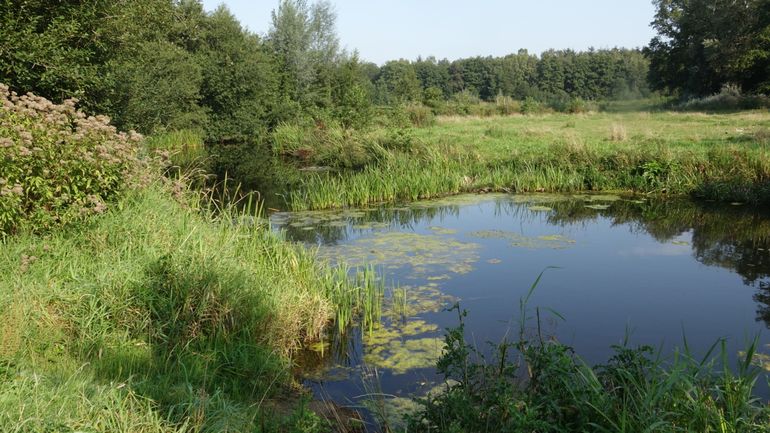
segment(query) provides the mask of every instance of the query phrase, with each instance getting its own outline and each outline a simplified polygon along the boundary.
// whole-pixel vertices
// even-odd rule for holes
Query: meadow
[[[288,207],[296,210],[365,205],[372,203],[412,200],[473,191],[532,192],[621,191],[695,196],[704,199],[731,202],[766,203],[770,164],[770,115],[765,110],[714,114],[697,112],[637,111],[570,114],[551,114],[480,117],[439,117],[428,126],[410,129],[400,137],[400,145],[393,146],[384,141],[369,164],[359,170],[346,169],[304,176],[299,186],[288,192]],[[371,133],[375,137],[394,137],[385,126]]]

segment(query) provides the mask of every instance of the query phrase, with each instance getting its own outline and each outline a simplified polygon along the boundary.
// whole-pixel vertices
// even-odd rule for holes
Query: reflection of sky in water
[[[401,207],[348,211],[273,215],[273,225],[286,230],[288,238],[320,246],[319,255],[326,260],[378,266],[396,295],[388,303],[383,328],[373,335],[353,338],[346,350],[352,372],[342,380],[328,379],[323,390],[342,402],[364,392],[360,379],[368,374],[361,366],[362,360],[376,368],[382,392],[400,395],[427,392],[437,379],[431,369],[444,329],[457,325],[457,315],[440,310],[457,298],[469,313],[466,324],[467,336],[481,348],[501,339],[507,331],[515,331],[519,301],[540,272],[549,268],[529,305],[552,308],[567,320],[563,323],[544,313],[543,328],[576,350],[589,363],[604,362],[611,353],[610,345],[620,343],[630,331],[632,343],[670,347],[681,344],[683,329],[692,348],[703,351],[720,337],[727,337],[730,350],[737,355],[747,339],[763,329],[770,310],[761,300],[770,298],[762,285],[770,272],[770,219],[756,211],[732,207],[710,208],[687,201],[622,200],[615,196],[462,196]]]

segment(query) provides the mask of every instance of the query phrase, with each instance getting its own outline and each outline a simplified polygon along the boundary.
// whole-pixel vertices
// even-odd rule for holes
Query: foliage
[[[23,93],[32,92],[57,102],[77,96],[89,112],[115,113],[117,102],[111,99],[116,82],[111,61],[131,52],[140,42],[154,40],[162,29],[167,28],[171,14],[171,3],[166,0],[145,0],[138,2],[52,2],[41,0],[3,0],[0,5],[0,81]]]
[[[414,70],[410,62],[403,60],[397,61],[389,61],[381,68],[375,80],[376,94],[376,101],[381,104],[392,105],[400,105],[421,100],[421,92],[420,83]]]
[[[118,133],[105,116],[90,117],[75,108],[75,100],[69,100],[58,106],[45,99],[31,94],[20,96],[0,84],[0,159],[0,237],[23,230],[44,231],[59,225],[82,220],[87,215],[104,212],[111,201],[132,182],[138,180],[140,164],[137,154],[141,135]]]
[[[159,129],[178,129],[201,128],[206,125],[207,117],[204,108],[200,106],[203,77],[202,67],[195,56],[182,48],[167,41],[148,41],[141,44],[129,59],[120,60],[117,69],[117,93],[122,96],[121,104],[123,108],[118,112],[115,121],[123,127],[134,129],[143,133],[151,133]]]
[[[751,93],[770,92],[770,82],[768,78],[770,70],[770,3],[766,0],[716,1],[694,0],[655,0],[656,14],[652,25],[658,34],[644,51],[650,59],[650,82],[653,88],[670,92],[677,92],[686,97],[707,96],[718,92],[722,86],[732,83]]]
[[[212,14],[204,17],[202,37],[205,42],[198,51],[202,59],[203,82],[201,89],[201,105],[209,114],[210,119],[207,125],[207,141],[212,142],[248,143],[257,144],[263,139],[270,124],[270,105],[275,96],[275,79],[273,67],[263,49],[257,36],[246,32],[232,14],[227,10],[221,7]]]
[[[321,1],[310,4],[304,0],[281,0],[277,9],[273,10],[271,27],[268,33],[268,44],[276,57],[280,73],[280,87],[282,96],[296,104],[297,114],[313,114],[313,109],[326,109],[330,103],[331,80],[329,76],[337,66],[341,56],[338,38],[335,31],[336,16],[330,3]]]
[[[770,97],[762,95],[743,95],[741,90],[736,86],[727,84],[723,86],[719,93],[713,95],[700,98],[693,98],[676,105],[676,109],[688,111],[706,111],[710,112],[719,111],[736,111],[754,109],[770,108]]]

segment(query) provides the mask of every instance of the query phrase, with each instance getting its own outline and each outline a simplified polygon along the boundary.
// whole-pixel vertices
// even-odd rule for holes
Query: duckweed
[[[399,339],[393,339],[382,345],[368,345],[364,358],[364,362],[371,366],[390,370],[394,374],[404,374],[413,369],[429,368],[435,365],[439,358],[444,344],[444,339],[440,337],[427,337],[402,340],[399,335]]]
[[[457,230],[440,227],[433,226],[428,228],[434,233],[440,235],[452,235],[457,233]]]
[[[501,239],[509,241],[511,246],[516,247],[534,249],[562,249],[567,247],[577,242],[562,235],[544,235],[536,237],[530,237],[514,232],[499,230],[485,230],[470,233],[471,236],[483,239]]]
[[[443,272],[466,273],[473,269],[473,264],[479,260],[480,244],[461,242],[444,236],[432,235],[424,235],[406,232],[387,232],[385,233],[375,233],[369,237],[358,239],[351,244],[322,247],[318,253],[321,258],[334,262],[343,261],[353,267],[368,265],[383,266],[388,268],[410,266],[415,274],[423,275],[431,271]]]

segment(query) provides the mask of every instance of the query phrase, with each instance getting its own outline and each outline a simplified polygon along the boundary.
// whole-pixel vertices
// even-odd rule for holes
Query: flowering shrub
[[[107,202],[139,173],[138,144],[142,138],[139,134],[119,132],[109,124],[109,118],[102,116],[90,117],[75,108],[76,100],[68,100],[59,105],[32,94],[20,96],[0,83],[0,197],[0,237],[22,230],[43,231],[55,226],[80,220],[89,215],[103,212],[107,207]]]

